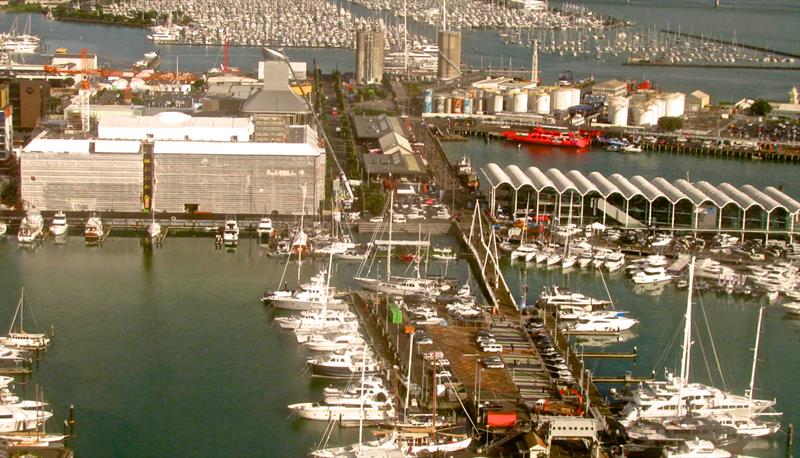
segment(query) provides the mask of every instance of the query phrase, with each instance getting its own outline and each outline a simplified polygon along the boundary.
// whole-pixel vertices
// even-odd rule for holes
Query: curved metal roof
[[[489,180],[491,187],[495,188],[503,184],[507,184],[513,187],[510,177],[506,173],[500,166],[495,163],[489,163],[482,170],[487,179]]]
[[[648,201],[653,202],[660,197],[667,197],[659,189],[650,182],[641,176],[637,175],[630,179],[631,184],[637,187],[645,197]]]
[[[624,197],[624,195],[613,183],[608,180],[605,176],[598,172],[591,172],[588,177],[595,185],[598,190],[603,197],[607,198],[613,194],[618,194]]]
[[[658,177],[652,180],[652,184],[662,192],[664,196],[674,205],[683,200],[687,200],[692,201],[689,197],[671,183],[662,177]]]
[[[767,186],[763,192],[774,199],[782,205],[790,213],[795,213],[800,212],[800,202],[792,198],[784,193],[780,190],[771,186]]]
[[[624,197],[629,200],[635,196],[639,195],[646,198],[646,196],[634,185],[626,178],[618,173],[614,173],[608,179],[617,186],[622,192]]]
[[[757,189],[751,185],[745,185],[740,189],[752,198],[761,205],[764,210],[770,213],[777,208],[782,208],[787,209],[774,199],[768,195]]]
[[[531,166],[526,169],[526,173],[533,183],[534,189],[539,192],[545,189],[550,188],[557,192],[557,188],[553,182],[548,178],[546,174],[536,167]]]
[[[552,169],[547,170],[546,174],[555,185],[558,192],[562,194],[569,190],[579,193],[581,192],[579,190],[572,181],[568,178],[559,170],[555,168],[550,168]]]
[[[512,186],[517,190],[521,188],[526,185],[533,187],[533,183],[530,179],[518,166],[514,165],[509,165],[506,170],[512,182]]]
[[[674,186],[681,190],[695,205],[699,205],[705,202],[713,202],[713,200],[699,189],[685,179],[679,179],[674,182]]]
[[[800,214],[800,202],[771,186],[767,187],[762,191],[750,185],[745,185],[739,188],[727,183],[715,186],[706,181],[691,183],[683,178],[671,182],[661,177],[650,180],[638,175],[630,179],[616,173],[607,178],[599,172],[592,172],[586,175],[577,170],[571,170],[565,174],[558,169],[552,168],[544,172],[533,165],[524,170],[514,164],[504,168],[494,163],[489,163],[482,170],[493,188],[506,184],[517,190],[528,185],[538,192],[549,189],[561,194],[571,190],[583,196],[595,191],[605,198],[618,194],[628,200],[639,194],[652,203],[663,196],[674,205],[683,200],[687,200],[696,206],[709,202],[720,208],[733,204],[744,210],[757,206],[770,213],[778,208],[782,208],[792,215]]]
[[[732,199],[741,209],[746,210],[753,206],[760,206],[755,200],[732,185],[726,182],[719,185],[719,188],[729,196],[732,198]]]
[[[709,196],[716,206],[717,205],[720,209],[731,203],[734,203],[733,199],[727,195],[722,191],[716,187],[705,181],[701,181],[695,184],[695,186],[708,196]]]
[[[578,170],[570,170],[566,175],[574,184],[582,196],[585,196],[591,192],[600,192],[596,185]]]

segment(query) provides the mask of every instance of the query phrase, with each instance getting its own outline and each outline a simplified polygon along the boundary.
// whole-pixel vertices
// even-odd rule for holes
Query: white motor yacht
[[[361,405],[342,405],[336,404],[332,405],[316,403],[301,403],[288,405],[288,408],[295,414],[302,418],[313,420],[349,422],[360,422],[362,421],[372,423],[389,421],[394,419],[396,414],[392,405],[390,402],[365,402]]]
[[[91,216],[86,222],[84,232],[84,238],[87,243],[97,243],[101,241],[104,234],[104,230],[103,225],[101,218],[96,216]]]
[[[345,334],[339,334],[329,337],[322,334],[312,334],[307,341],[303,343],[310,351],[321,352],[343,351],[344,350],[363,347],[365,343],[364,339],[359,335],[355,333],[349,333]]]
[[[632,281],[636,284],[653,284],[671,281],[674,278],[662,267],[647,267],[632,276]]]
[[[58,236],[66,234],[68,230],[68,224],[66,214],[62,211],[58,211],[54,216],[51,225],[49,229],[54,236]]]
[[[273,226],[271,218],[267,217],[263,217],[260,221],[256,231],[259,238],[267,238],[271,236],[273,230]]]
[[[610,304],[610,301],[597,299],[586,296],[580,293],[575,293],[568,289],[560,286],[553,285],[551,288],[545,287],[540,294],[540,299],[544,301],[547,305],[554,305],[558,306],[565,305],[587,307],[586,310],[590,310],[596,308],[604,307]]]
[[[580,254],[580,255],[578,259],[578,263],[581,268],[585,268],[592,264],[593,260],[593,255],[591,251],[585,251]]]
[[[625,262],[625,255],[621,252],[618,251],[607,254],[604,264],[605,268],[610,272],[613,272],[623,267]]]
[[[28,409],[12,405],[0,405],[0,432],[11,432],[31,430],[38,428],[48,420],[53,415],[52,412],[40,409]]]
[[[32,243],[39,239],[42,236],[44,227],[44,220],[40,212],[36,210],[30,210],[21,221],[18,233],[18,239],[20,243]]]
[[[452,248],[448,247],[444,247],[442,248],[434,248],[431,257],[434,259],[444,261],[453,261],[458,258],[457,254],[453,252]]]
[[[594,253],[592,262],[595,266],[599,268],[603,266],[608,255],[614,252],[609,249],[601,248],[597,248]]]
[[[794,315],[800,315],[800,302],[788,302],[790,303],[785,303],[781,305],[786,311],[788,313]]]
[[[676,448],[664,448],[662,455],[665,458],[729,458],[733,456],[725,450],[716,448],[712,442],[701,440],[691,440],[685,442]]]
[[[0,221],[0,237],[4,236],[7,232],[8,226],[6,222]]]
[[[626,317],[623,312],[618,311],[602,312],[586,313],[579,317],[578,321],[574,324],[568,327],[569,334],[585,334],[600,333],[604,334],[613,333],[618,333],[630,329],[638,323],[638,320]]]
[[[223,243],[228,246],[233,246],[238,244],[239,238],[239,232],[240,232],[238,224],[236,220],[227,220],[224,225],[223,234]]]
[[[319,275],[312,279],[312,283],[305,289],[294,291],[277,291],[264,297],[262,301],[271,305],[276,309],[300,311],[315,309],[319,309],[324,307],[330,310],[346,310],[348,306],[346,302],[341,299],[335,297],[332,288],[327,287],[327,273],[324,269]]]
[[[359,352],[347,351],[341,354],[335,353],[322,355],[318,358],[310,359],[307,362],[311,370],[312,376],[325,378],[344,379],[359,378],[362,373],[366,376],[372,376],[380,374],[382,371],[380,363],[370,355]]]
[[[384,385],[382,379],[375,377],[365,377],[363,383],[353,383],[348,388],[340,389],[332,387],[328,387],[323,390],[323,403],[331,405],[360,405],[362,398],[365,402],[378,403],[385,402],[392,399],[392,395]]]
[[[568,255],[563,258],[563,259],[561,263],[563,268],[566,269],[571,267],[575,265],[578,260],[578,256],[574,255]]]
[[[275,317],[274,321],[281,329],[304,330],[323,330],[331,328],[348,328],[353,330],[357,329],[359,324],[356,315],[349,311],[345,310],[333,311],[323,310],[319,312],[303,312],[302,316],[282,317]]]

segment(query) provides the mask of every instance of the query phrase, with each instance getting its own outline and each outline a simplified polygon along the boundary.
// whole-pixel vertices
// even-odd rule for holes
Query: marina
[[[338,70],[354,64],[352,53],[319,56],[338,71],[325,76],[313,61],[301,72],[282,50],[261,50],[263,43],[308,47],[347,48],[362,37],[369,43],[387,29],[386,53],[403,50],[402,1],[300,2],[292,12],[277,3],[179,4],[136,0],[108,8],[156,8],[164,14],[150,30],[121,29],[117,41],[132,37],[121,54],[142,72],[187,61],[205,71],[217,45],[224,45],[224,61],[215,73],[162,84],[165,94],[145,96],[141,113],[116,114],[144,94],[111,87],[89,94],[117,69],[78,70],[42,68],[42,73],[85,79],[73,88],[52,87],[72,98],[72,112],[46,122],[3,162],[18,179],[16,210],[0,209],[0,309],[10,329],[0,349],[0,371],[16,390],[2,389],[3,413],[18,423],[0,421],[0,439],[24,447],[33,442],[51,443],[53,456],[186,456],[251,455],[265,446],[274,456],[712,456],[773,457],[793,453],[793,424],[799,424],[795,364],[800,273],[796,223],[800,216],[792,121],[768,125],[737,101],[730,124],[695,132],[654,135],[640,128],[642,118],[676,117],[677,92],[654,90],[646,76],[605,85],[555,68],[566,62],[578,73],[597,64],[578,43],[624,33],[629,53],[676,45],[647,27],[641,5],[590,5],[535,2],[450,2],[451,31],[443,19],[439,49],[429,44],[443,12],[430,3],[411,1],[412,45],[440,67],[404,78],[395,54],[395,77],[374,71],[377,49],[355,55],[355,76]],[[536,111],[541,92],[501,87],[489,97],[454,87],[453,79],[494,85],[491,73],[469,75],[469,64],[484,52],[493,53],[513,76],[512,60],[532,63],[531,83],[559,72],[543,122]],[[580,103],[592,85],[611,94],[621,82],[637,125],[609,118],[622,133],[609,139],[612,128],[590,129],[599,118]],[[744,58],[726,33],[696,32],[683,23],[685,47]],[[458,114],[499,99],[503,107],[482,126],[419,114]],[[261,79],[246,80],[231,66],[228,45],[239,59],[257,50]],[[745,30],[741,47],[760,54],[786,46]],[[523,42],[525,33],[542,41],[542,62],[498,43]],[[787,78],[764,71],[765,84],[746,93],[786,95]],[[599,60],[598,72],[632,72],[621,55]],[[659,84],[697,84],[721,68],[672,80],[667,68]],[[29,32],[44,23],[43,49],[64,24],[36,17]],[[85,65],[105,52],[53,53]],[[66,418],[63,434],[44,434],[44,420]],[[559,29],[558,40],[525,24]],[[117,29],[79,24],[71,32]],[[682,85],[688,107],[699,97]],[[652,113],[637,112],[640,103],[652,103]],[[723,94],[745,93],[721,83]],[[104,104],[119,95],[123,108]]]

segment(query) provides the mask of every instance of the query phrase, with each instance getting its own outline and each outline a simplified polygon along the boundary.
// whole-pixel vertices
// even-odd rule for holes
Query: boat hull
[[[278,298],[272,298],[270,302],[275,309],[295,311],[305,311],[313,309],[320,309],[324,306],[329,310],[348,310],[348,304],[343,301],[331,301],[326,304],[316,301],[296,300],[292,298],[276,297]]]
[[[361,367],[345,367],[321,365],[313,362],[310,366],[311,372],[313,377],[341,379],[359,378],[362,374]],[[368,367],[363,371],[365,376],[372,376],[381,374],[381,372],[378,368]]]

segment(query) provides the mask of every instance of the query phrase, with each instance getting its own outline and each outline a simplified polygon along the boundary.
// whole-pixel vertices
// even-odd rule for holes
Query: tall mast
[[[682,404],[681,400],[682,396],[682,389],[684,385],[688,384],[690,370],[691,346],[691,330],[692,302],[693,284],[695,261],[695,257],[692,256],[689,267],[689,272],[687,306],[685,318],[685,322],[683,348],[680,376],[680,386],[677,410],[677,414],[681,416],[681,410]]]
[[[538,47],[539,43],[537,38],[534,38],[532,45],[532,57],[531,80],[531,84],[534,86],[538,86]]]
[[[387,266],[386,273],[387,283],[390,279],[391,271],[391,260],[392,238],[393,216],[393,201],[394,191],[393,188],[390,192],[389,231],[389,235],[387,255]]]
[[[758,355],[763,315],[764,307],[762,306],[759,310],[759,315],[755,343],[751,376],[748,394],[748,420],[751,416],[753,395]]]
[[[407,16],[407,0],[404,0],[403,5],[403,29],[404,33],[403,37],[404,45],[404,69],[407,77],[408,75],[408,51]]]

